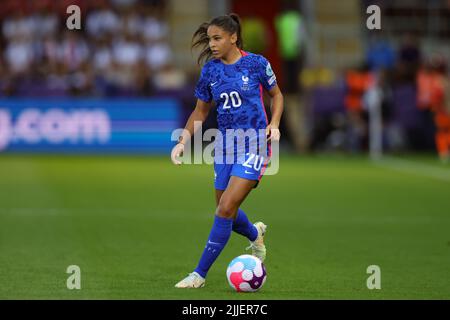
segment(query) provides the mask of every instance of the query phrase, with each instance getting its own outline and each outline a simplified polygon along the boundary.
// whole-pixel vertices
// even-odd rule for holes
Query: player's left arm
[[[279,126],[284,107],[283,105],[284,101],[283,96],[279,87],[276,84],[275,86],[268,91],[268,92],[271,97],[271,112],[272,116],[269,124],[266,129],[266,136],[268,136],[268,140],[280,141],[280,135]]]

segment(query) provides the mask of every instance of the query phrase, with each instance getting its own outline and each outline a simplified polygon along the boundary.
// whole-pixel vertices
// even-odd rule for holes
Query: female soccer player
[[[203,47],[198,59],[199,65],[205,58],[206,62],[203,68],[195,90],[197,101],[196,107],[187,122],[184,132],[179,139],[179,143],[173,148],[171,157],[174,164],[178,165],[182,162],[176,158],[183,154],[186,141],[194,134],[194,121],[204,122],[207,117],[214,101],[217,107],[219,132],[223,134],[223,139],[216,139],[216,144],[221,142],[222,154],[236,153],[231,162],[217,156],[217,145],[214,167],[215,172],[216,210],[213,225],[203,253],[195,270],[174,286],[178,288],[199,288],[205,286],[205,279],[208,271],[227,243],[232,230],[248,238],[253,255],[264,261],[266,254],[264,239],[266,226],[263,222],[250,223],[245,213],[239,208],[252,189],[256,187],[264,172],[270,157],[270,151],[262,153],[252,153],[250,144],[259,143],[264,140],[265,150],[270,149],[270,141],[278,141],[280,137],[279,124],[283,109],[283,98],[270,64],[264,57],[244,51],[239,17],[235,14],[216,17],[211,21],[202,24],[194,34],[192,47]],[[262,133],[253,138],[250,134],[245,141],[245,149],[230,146],[229,141],[224,142],[227,135],[239,129]],[[270,94],[272,102],[272,116],[269,124],[262,98],[262,87]]]

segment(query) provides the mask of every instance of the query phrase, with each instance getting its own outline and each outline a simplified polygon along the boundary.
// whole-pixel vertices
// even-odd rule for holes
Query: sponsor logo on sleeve
[[[273,76],[274,74],[273,69],[272,71],[271,65],[269,62],[266,67],[266,75],[269,76]]]

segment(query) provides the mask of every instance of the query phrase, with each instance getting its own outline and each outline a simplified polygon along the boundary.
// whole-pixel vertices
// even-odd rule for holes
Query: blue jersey
[[[223,64],[220,59],[211,60],[203,67],[200,78],[196,86],[195,95],[198,99],[208,102],[215,101],[217,108],[218,129],[222,134],[223,139],[216,139],[216,145],[214,162],[215,178],[215,188],[219,190],[225,190],[232,175],[246,179],[259,181],[261,178],[268,163],[271,152],[266,140],[265,129],[269,125],[263,102],[262,95],[263,88],[270,91],[276,84],[276,78],[269,62],[263,56],[241,51],[243,56],[235,64]],[[242,139],[233,137],[234,141],[228,142],[231,133],[238,131],[252,131],[248,129],[253,129],[256,134],[253,138],[245,138],[241,145]],[[229,162],[229,154],[233,155]]]
[[[227,129],[264,129],[268,126],[268,121],[263,102],[262,95],[263,88],[269,90],[276,85],[276,78],[269,62],[263,56],[242,51],[241,52],[243,56],[234,64],[225,64],[219,59],[212,60],[205,64],[195,90],[195,96],[199,99],[206,102],[214,101],[217,106],[217,115],[218,128],[224,135]]]

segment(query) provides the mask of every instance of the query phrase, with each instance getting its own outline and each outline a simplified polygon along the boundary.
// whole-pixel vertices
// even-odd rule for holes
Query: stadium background
[[[211,17],[236,11],[243,20],[245,50],[263,54],[270,60],[286,100],[282,128],[280,174],[266,177],[244,206],[252,219],[261,219],[269,224],[268,282],[260,293],[243,298],[269,299],[372,298],[449,298],[450,283],[448,273],[450,243],[448,146],[450,142],[448,59],[450,55],[450,1],[264,1],[188,1],[138,0],[2,1],[0,9],[0,299],[47,298],[238,299],[225,282],[226,263],[242,252],[246,242],[235,234],[212,270],[205,290],[190,292],[175,290],[172,285],[194,267],[210,227],[214,206],[212,168],[205,165],[172,167],[169,157],[172,130],[182,127],[195,103],[193,90],[200,71],[189,43],[197,26]],[[368,265],[380,265],[382,277],[382,290],[369,290],[366,285]],[[74,3],[81,8],[82,30],[67,30],[67,7]],[[79,265],[82,273],[82,290],[67,290],[67,266]],[[381,8],[381,30],[368,30],[366,7],[374,4]],[[215,127],[214,111],[204,125],[204,130]]]

